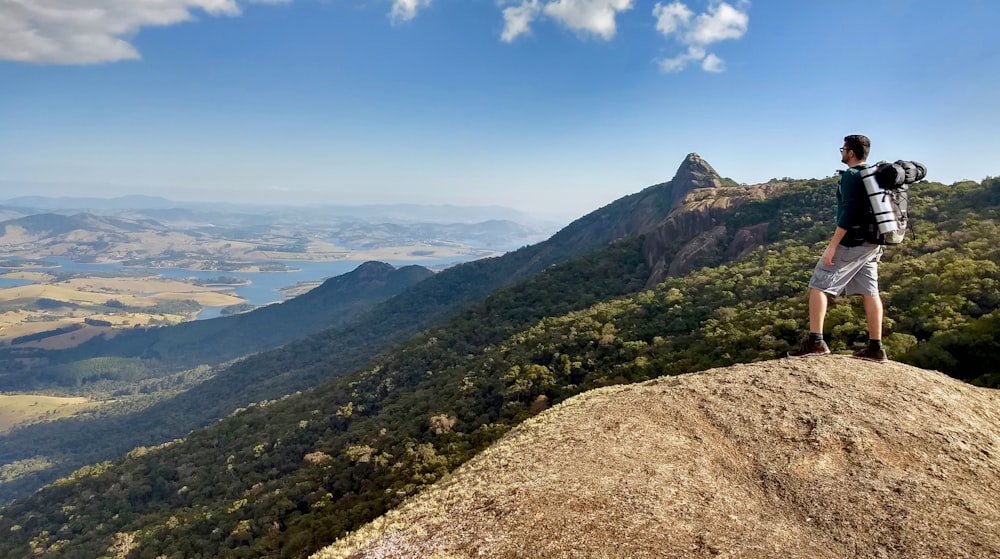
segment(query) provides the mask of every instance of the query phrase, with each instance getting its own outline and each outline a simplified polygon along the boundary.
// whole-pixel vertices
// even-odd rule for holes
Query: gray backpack
[[[909,223],[908,204],[908,189],[910,185],[925,178],[927,169],[922,163],[900,160],[893,163],[882,161],[875,164],[874,177],[880,191],[871,195],[872,206],[882,207],[881,218],[877,218],[874,209],[870,212],[872,217],[868,230],[867,240],[876,244],[891,245],[902,243],[908,229],[913,230]],[[894,221],[895,229],[883,233],[878,226],[877,219]]]

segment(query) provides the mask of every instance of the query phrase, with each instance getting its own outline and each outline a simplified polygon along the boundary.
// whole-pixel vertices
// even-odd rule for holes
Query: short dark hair
[[[863,135],[849,135],[844,138],[844,143],[846,148],[851,150],[859,160],[866,161],[868,157],[870,149],[870,142],[869,138]]]

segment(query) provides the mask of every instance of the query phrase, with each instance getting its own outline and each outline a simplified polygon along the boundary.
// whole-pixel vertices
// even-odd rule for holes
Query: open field
[[[0,434],[6,433],[15,427],[32,423],[42,420],[48,420],[66,417],[95,406],[99,404],[80,397],[58,397],[26,394],[22,395],[8,395],[0,394]]]
[[[36,284],[0,289],[0,342],[8,343],[25,336],[80,325],[81,329],[54,336],[23,342],[24,347],[42,347],[48,349],[61,349],[77,345],[97,335],[117,328],[176,323],[194,318],[202,307],[236,305],[245,301],[231,292],[231,286],[197,286],[187,281],[166,279],[155,276],[141,277],[106,277],[84,276],[54,283]]]
[[[15,272],[11,272],[0,274],[0,279],[25,280],[44,282],[51,281],[55,277],[51,274],[46,272],[32,271],[17,271]]]
[[[182,298],[194,300],[205,305],[222,305],[241,303],[240,297],[219,291],[226,286],[197,286],[185,281],[166,279],[155,276],[146,277],[80,277],[55,283],[37,284],[0,289],[0,301],[45,298],[82,304],[101,304],[113,299],[138,306],[151,306],[158,301]]]

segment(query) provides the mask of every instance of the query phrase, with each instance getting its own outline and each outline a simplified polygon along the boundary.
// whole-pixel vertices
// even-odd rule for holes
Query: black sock
[[[870,349],[877,350],[881,350],[883,346],[882,347],[882,343],[881,339],[869,339],[868,344]]]
[[[823,334],[821,333],[816,333],[810,332],[809,335],[809,342],[813,344],[815,344],[823,341]]]

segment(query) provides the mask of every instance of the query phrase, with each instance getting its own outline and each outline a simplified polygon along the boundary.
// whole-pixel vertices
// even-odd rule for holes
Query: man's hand
[[[837,226],[830,242],[827,248],[824,252],[822,258],[823,263],[827,266],[833,266],[834,264],[833,258],[840,242],[843,239],[847,232],[844,228]]]
[[[827,266],[833,267],[834,263],[833,259],[836,251],[837,246],[834,244],[830,244],[824,252],[822,256],[823,263]]]

